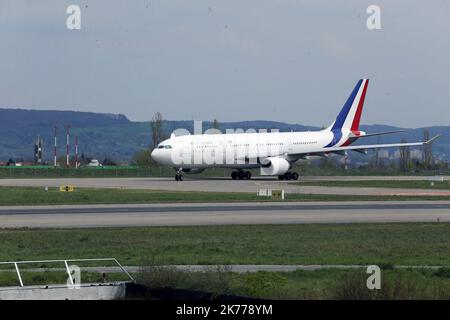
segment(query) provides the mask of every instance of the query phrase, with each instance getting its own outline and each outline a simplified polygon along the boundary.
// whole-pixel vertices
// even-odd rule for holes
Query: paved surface
[[[116,205],[38,206],[0,207],[0,228],[27,227],[43,228],[48,227],[78,228],[95,227],[141,226],[172,226],[205,225],[260,224],[332,223],[374,223],[397,222],[450,222],[450,201],[413,201],[375,202],[302,202],[256,203],[215,203],[191,204]]]
[[[367,268],[369,265],[173,265],[169,266],[158,266],[155,268],[174,268],[181,271],[192,272],[213,272],[226,271],[241,273],[265,271],[274,272],[292,272],[298,270],[312,271],[326,269],[360,269]],[[124,271],[119,267],[102,266],[92,267],[81,267],[81,272],[92,272],[121,273]],[[28,272],[52,272],[61,271],[66,272],[66,268],[33,268],[27,269],[23,268],[20,269],[21,273]],[[426,266],[428,265],[418,266],[397,265],[393,268],[400,269],[438,269],[443,267],[441,266]],[[130,273],[135,273],[148,270],[150,272],[152,267],[148,266],[143,267],[137,266],[124,266],[125,270]],[[15,269],[0,269],[0,272],[7,272],[16,273]],[[123,278],[127,278],[125,274]]]
[[[270,178],[266,179],[258,178],[250,180],[235,181],[230,179],[221,178],[195,179],[187,179],[182,182],[177,182],[170,178],[57,178],[53,179],[0,179],[0,186],[14,186],[57,187],[68,184],[79,187],[106,188],[144,189],[155,190],[190,191],[231,192],[256,192],[261,188],[284,189],[286,193],[324,194],[363,195],[394,195],[398,194],[405,195],[450,195],[450,190],[409,189],[393,188],[371,188],[349,187],[304,186],[293,181],[281,181]],[[394,176],[390,177],[302,177],[303,181],[326,180],[379,180],[383,179],[388,180],[409,180],[418,179],[427,180],[429,177],[399,177]],[[444,177],[447,181],[449,177]]]

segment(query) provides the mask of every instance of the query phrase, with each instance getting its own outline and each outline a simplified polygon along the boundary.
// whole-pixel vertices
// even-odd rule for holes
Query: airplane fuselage
[[[154,160],[160,164],[170,166],[177,169],[176,180],[183,180],[182,173],[187,172],[196,173],[206,168],[215,167],[233,168],[239,171],[232,171],[232,179],[251,179],[251,172],[242,170],[250,168],[260,168],[260,175],[278,175],[279,179],[294,180],[298,179],[298,173],[289,171],[294,163],[301,159],[308,159],[313,156],[325,156],[332,154],[345,155],[347,151],[364,152],[370,149],[415,146],[421,146],[433,141],[438,137],[422,142],[385,144],[351,146],[353,142],[361,138],[393,133],[396,131],[372,133],[368,134],[359,130],[359,126],[369,79],[360,79],[356,85],[335,120],[328,128],[319,131],[297,132],[278,132],[206,134],[174,136],[160,143],[153,151],[151,155]]]
[[[256,133],[213,134],[191,135],[173,137],[164,141],[153,151],[152,156],[158,163],[176,168],[190,169],[193,168],[209,168],[213,167],[236,168],[257,168],[262,166],[260,159],[268,157],[273,157],[282,156],[289,160],[289,154],[303,154],[312,153],[319,148],[326,146],[333,138],[333,133],[326,131],[312,131],[310,132],[278,132]]]

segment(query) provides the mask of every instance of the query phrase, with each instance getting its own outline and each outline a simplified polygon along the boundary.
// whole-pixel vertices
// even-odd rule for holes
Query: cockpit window
[[[159,144],[158,149],[163,149],[164,147],[164,145],[160,145]]]
[[[165,145],[165,149],[171,149],[172,147],[173,146],[167,145]]]

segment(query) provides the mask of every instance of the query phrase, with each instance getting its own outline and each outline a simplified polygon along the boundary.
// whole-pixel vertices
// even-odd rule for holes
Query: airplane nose
[[[151,157],[154,161],[159,162],[161,158],[161,155],[158,149],[154,149],[151,153]]]

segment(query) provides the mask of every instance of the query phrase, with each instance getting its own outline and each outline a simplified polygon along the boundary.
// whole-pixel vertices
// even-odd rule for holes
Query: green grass
[[[128,189],[108,189],[76,188],[74,192],[61,192],[56,188],[51,188],[46,192],[44,188],[30,187],[0,187],[0,205],[41,204],[93,204],[97,203],[106,204],[124,203],[122,204],[137,203],[172,202],[192,202],[215,201],[253,201],[257,200],[256,195],[252,194],[228,193],[190,192],[140,190]]]
[[[149,274],[148,269],[142,274],[133,275],[142,283],[212,292],[275,299],[421,299],[450,298],[450,236],[450,223],[398,223],[390,224],[288,225],[173,227],[108,228],[88,229],[0,229],[0,261],[52,259],[67,259],[115,257],[124,265],[155,265],[198,264],[227,265],[232,264],[378,264],[382,269],[382,290],[374,292],[365,289],[365,280],[368,276],[363,269],[328,269],[313,271],[277,272],[262,272],[243,274],[229,273],[225,267],[221,272],[192,273],[166,272]],[[25,284],[48,284],[65,283],[67,277],[64,272],[25,272],[26,267],[21,265]],[[435,265],[447,267],[438,270],[420,269],[392,269],[392,265]],[[16,274],[9,272],[0,272],[0,285],[18,285]],[[82,272],[82,282],[101,282],[100,273]],[[119,275],[109,274],[108,280],[119,279]],[[40,267],[61,267],[46,264]]]
[[[442,275],[441,270],[421,269],[381,269],[381,290],[368,290],[366,286],[366,280],[368,276],[365,269],[326,269],[310,271],[300,270],[289,272],[267,272],[263,271],[252,273],[230,273],[225,267],[216,271],[198,272],[188,272],[178,271],[172,268],[154,268],[143,272],[133,274],[137,281],[152,288],[173,288],[194,290],[208,292],[218,295],[227,294],[259,298],[274,299],[417,299],[450,299],[450,277],[446,274]],[[24,285],[64,285],[67,281],[67,273],[62,271],[29,272],[23,271],[21,274]],[[19,286],[17,275],[13,272],[0,272],[0,286]],[[103,282],[101,273],[81,271],[81,283],[99,283]],[[107,281],[120,281],[127,280],[122,273],[107,273]]]
[[[159,264],[336,264],[430,265],[450,266],[450,223],[435,223],[358,224],[337,224],[237,226],[167,227],[112,228],[88,229],[0,229],[0,261],[52,259],[69,259],[115,257],[124,265],[146,265],[150,261],[158,260]]]
[[[106,188],[102,189],[82,188],[78,188],[73,192],[60,192],[55,188],[51,188],[46,192],[44,188],[32,187],[0,187],[0,205],[46,205],[69,204],[110,204],[157,203],[167,203],[182,202],[188,203],[203,202],[241,202],[264,201],[278,201],[265,197],[259,197],[254,193],[193,192],[120,189]],[[450,200],[450,196],[393,196],[363,195],[344,195],[310,194],[286,194],[285,201],[379,201],[402,200]]]
[[[64,166],[57,167],[49,166],[0,166],[0,178],[11,178],[15,179],[26,178],[65,178],[69,177],[80,178],[91,178],[148,177],[174,177],[175,171],[172,167],[154,165],[149,167],[127,166],[114,166],[92,167],[82,166],[76,169],[72,167],[68,168]],[[232,169],[210,168],[195,176],[206,177],[216,176],[223,177],[230,177]],[[252,174],[256,177],[260,170],[252,169]]]
[[[310,271],[300,270],[289,272],[267,272],[263,271],[252,273],[230,273],[226,267],[204,272],[185,272],[176,270],[172,268],[161,268],[157,267],[133,274],[137,281],[152,288],[172,288],[185,289],[209,292],[215,295],[226,294],[269,299],[406,299],[450,299],[450,276],[446,273],[442,273],[440,269],[436,270],[426,269],[381,269],[381,290],[368,290],[366,286],[367,275],[364,269],[326,269]],[[21,274],[24,285],[63,285],[67,283],[67,273],[62,271],[29,272],[23,271]],[[0,286],[19,286],[19,282],[14,272],[0,272]],[[81,271],[81,283],[100,283],[104,281],[100,272],[85,272]],[[121,273],[107,273],[107,281],[119,281],[128,280]]]
[[[450,180],[445,180],[442,182],[435,181],[431,185],[431,181],[423,180],[410,180],[412,181],[392,180],[375,181],[367,180],[355,180],[353,181],[307,181],[297,183],[303,186],[316,186],[339,187],[363,187],[386,188],[415,188],[419,189],[442,190],[450,190]]]
[[[57,178],[70,177],[85,178],[130,177],[174,177],[174,168],[166,167],[155,165],[146,167],[130,166],[119,166],[91,167],[67,168],[63,166],[58,167],[48,166],[25,166],[21,167],[9,166],[0,166],[0,178]],[[364,169],[352,168],[348,170],[335,167],[321,167],[307,162],[302,164],[293,166],[292,170],[299,172],[303,176],[412,176],[446,175],[450,173],[449,169],[429,170],[422,170],[407,172],[401,172],[397,169],[393,168],[375,169],[366,168]],[[232,169],[220,168],[210,168],[195,176],[204,177],[230,177]],[[252,169],[252,175],[255,176],[259,175],[259,169]]]
[[[366,286],[366,280],[368,276],[365,269],[351,270],[343,270],[329,269],[314,271],[300,271],[285,273],[275,273],[276,277],[268,273],[260,273],[244,276],[243,281],[238,281],[233,290],[236,294],[250,295],[262,298],[291,299],[416,299],[450,299],[450,278],[435,276],[435,270],[382,270],[381,277],[381,290],[368,290]]]
[[[450,299],[450,277],[439,274],[439,270],[421,269],[381,269],[381,290],[367,290],[366,281],[369,276],[364,268],[358,269],[326,269],[310,271],[302,270],[291,272],[267,272],[263,271],[252,273],[231,273],[225,268],[214,271],[187,273],[171,268],[152,267],[136,275],[138,282],[153,288],[160,288],[164,287],[206,291],[216,295],[223,294],[229,294],[261,298],[276,299]]]
[[[307,271],[298,270],[294,272],[280,273],[259,272],[235,277],[231,284],[231,291],[236,294],[262,298],[283,299],[392,299],[396,298],[405,299],[450,299],[450,278],[435,276],[435,271],[429,270],[382,270],[381,285],[381,290],[368,290],[366,286],[366,280],[368,276],[365,269],[349,270],[325,269],[327,270]],[[354,293],[355,287],[358,291],[356,296]]]
[[[0,178],[61,178],[66,177],[89,178],[100,178],[123,177],[138,177],[161,176],[173,176],[174,172],[173,168],[155,166],[151,167],[121,166],[89,167],[72,168],[47,166],[32,166],[16,167],[0,166]]]

